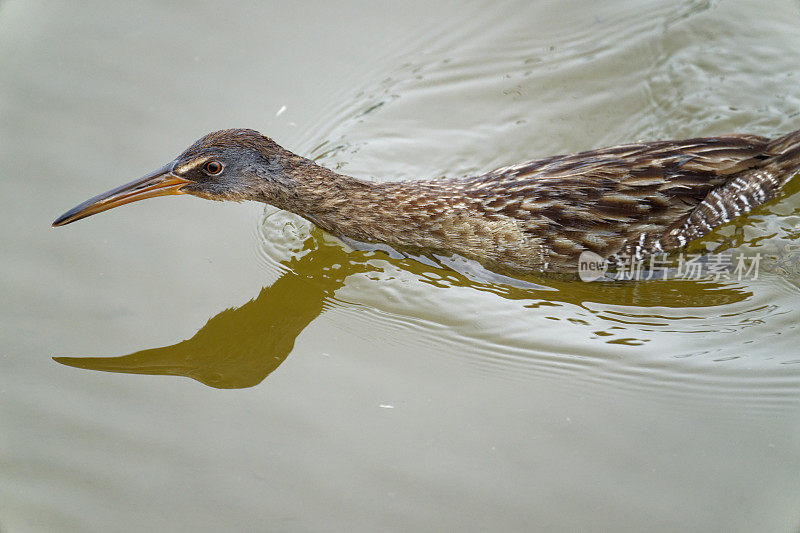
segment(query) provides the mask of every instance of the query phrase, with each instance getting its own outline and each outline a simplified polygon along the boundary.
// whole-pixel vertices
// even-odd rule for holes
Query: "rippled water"
[[[348,247],[291,214],[270,207],[216,204],[180,198],[139,203],[54,231],[49,220],[81,200],[158,167],[207,130],[237,126],[258,128],[288,148],[353,176],[379,180],[469,175],[533,158],[637,140],[746,132],[771,136],[800,127],[797,81],[800,8],[796,2],[652,2],[574,2],[528,3],[307,6],[234,6],[223,14],[211,6],[52,6],[0,3],[0,57],[9,75],[0,78],[0,151],[8,165],[0,174],[8,191],[4,220],[4,378],[0,382],[0,530],[443,530],[672,530],[795,531],[800,527],[800,355],[797,325],[800,314],[800,199],[793,184],[785,197],[710,235],[693,249],[764,255],[758,278],[591,282],[544,278],[504,278],[459,261],[438,263]]]

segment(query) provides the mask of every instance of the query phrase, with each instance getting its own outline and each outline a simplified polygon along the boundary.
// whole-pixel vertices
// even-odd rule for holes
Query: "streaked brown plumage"
[[[359,242],[388,244],[394,248],[465,256],[495,270],[521,272],[575,270],[580,252],[590,250],[605,258],[618,254],[640,257],[675,250],[773,198],[800,167],[800,130],[772,140],[754,135],[734,135],[673,141],[644,142],[537,160],[502,168],[477,177],[378,183],[341,175],[287,150],[254,130],[236,129],[214,132],[200,139],[168,165],[141,179],[93,198],[61,216],[52,225],[62,225],[121,204],[156,195],[187,193],[215,200],[257,200],[299,214],[330,233]]]

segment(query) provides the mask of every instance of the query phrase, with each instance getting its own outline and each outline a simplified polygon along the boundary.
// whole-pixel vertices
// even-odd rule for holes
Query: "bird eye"
[[[203,167],[206,172],[211,175],[218,175],[223,169],[223,165],[219,161],[213,160],[205,163],[204,167]]]

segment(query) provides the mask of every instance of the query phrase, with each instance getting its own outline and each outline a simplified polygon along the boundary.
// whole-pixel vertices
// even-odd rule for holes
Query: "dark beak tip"
[[[60,226],[67,225],[75,220],[70,220],[73,215],[73,211],[68,211],[57,218],[52,222],[51,227],[55,228]]]

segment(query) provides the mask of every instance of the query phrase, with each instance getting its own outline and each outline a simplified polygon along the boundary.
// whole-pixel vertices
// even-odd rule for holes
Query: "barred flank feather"
[[[683,246],[690,241],[703,236],[716,227],[726,223],[777,197],[786,183],[795,175],[800,167],[800,131],[796,131],[768,143],[763,153],[754,167],[738,174],[726,183],[710,192],[706,198],[682,221],[669,230],[660,241],[662,247],[666,250]]]

